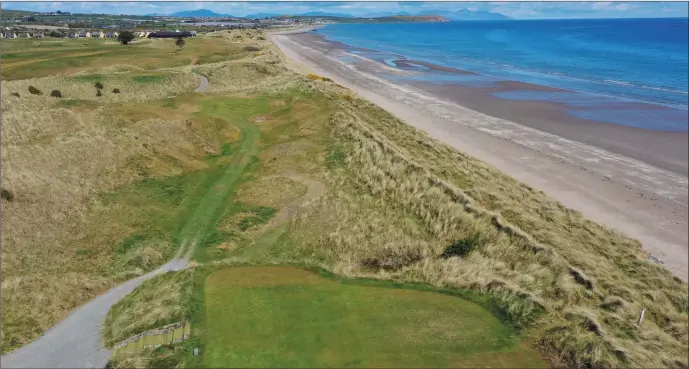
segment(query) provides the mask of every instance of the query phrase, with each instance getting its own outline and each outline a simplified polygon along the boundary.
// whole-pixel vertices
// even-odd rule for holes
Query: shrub
[[[180,37],[175,41],[175,45],[179,48],[181,48],[185,45],[185,41],[184,38]]]
[[[257,46],[253,45],[248,45],[244,47],[244,51],[253,52],[257,52],[261,50],[261,48]]]
[[[328,82],[333,82],[333,80],[329,78],[325,77],[322,77],[322,80]]]
[[[134,35],[132,32],[128,31],[124,31],[118,34],[118,40],[122,45],[126,45],[134,39]]]
[[[266,38],[262,36],[260,36],[256,39],[261,40],[266,40]]]
[[[12,201],[14,197],[12,193],[8,190],[3,188],[0,192],[0,197],[4,200],[8,201]]]
[[[33,86],[29,86],[28,89],[28,90],[31,94],[38,95],[42,95],[42,91]]]
[[[112,93],[113,93],[117,94],[121,92],[120,89],[116,88],[115,87],[112,91]]]
[[[447,247],[441,255],[442,258],[459,257],[463,257],[467,255],[476,248],[478,239],[475,235],[471,237],[465,238],[457,241]]]
[[[12,93],[11,94],[11,95],[16,97],[20,97],[20,94],[15,92],[14,92]]]
[[[99,97],[103,96],[102,95],[101,90],[97,90],[96,96]]]
[[[51,93],[51,97],[62,98],[62,95],[60,91],[58,90],[53,90]]]
[[[96,89],[100,90],[104,88],[103,84],[100,82],[96,82],[94,85]]]

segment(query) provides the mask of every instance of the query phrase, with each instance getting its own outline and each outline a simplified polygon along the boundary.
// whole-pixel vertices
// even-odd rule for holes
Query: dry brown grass
[[[74,76],[57,76],[2,82],[2,186],[14,194],[13,202],[3,201],[2,259],[3,263],[2,298],[3,313],[2,340],[3,352],[28,343],[67,315],[69,311],[122,280],[142,273],[167,260],[173,251],[172,235],[138,242],[137,248],[121,253],[114,250],[119,243],[150,227],[150,214],[168,209],[156,207],[172,205],[136,201],[114,202],[100,199],[104,193],[149,178],[164,178],[198,171],[207,167],[206,157],[219,151],[222,144],[236,140],[240,132],[235,128],[195,114],[200,109],[191,96],[175,99],[162,99],[188,93],[198,85],[198,78],[188,70],[148,71],[130,65],[112,65],[105,68]],[[31,84],[47,92],[59,87],[64,99],[30,95],[26,90]],[[105,85],[103,97],[96,97],[94,84],[98,80]],[[15,90],[21,92],[21,99],[10,95]],[[111,94],[111,88],[119,88],[123,93]],[[254,74],[246,76],[245,84],[253,78]],[[232,76],[233,64],[226,73]],[[226,66],[221,63],[214,66],[221,69]]]
[[[124,300],[114,305],[108,315],[104,324],[103,336],[108,347],[112,347],[114,344],[141,332],[186,319],[189,315],[187,309],[193,286],[193,269],[188,269],[183,271],[167,273],[147,281]],[[146,305],[146,309],[139,308]]]
[[[111,105],[84,92],[83,102],[62,108],[50,97],[11,98],[3,83],[2,186],[14,192],[15,200],[3,203],[3,321],[3,344],[14,347],[39,335],[73,308],[124,277],[140,274],[147,266],[166,259],[171,239],[156,239],[134,253],[117,256],[111,250],[113,240],[123,240],[151,221],[143,216],[151,204],[102,203],[94,195],[139,179],[176,176],[206,167],[203,157],[220,150],[220,143],[237,139],[238,131],[207,118],[193,116],[198,107],[192,102],[167,107],[168,101],[150,101],[183,90],[185,74],[196,70],[211,80],[207,95],[235,94],[241,96],[258,93],[276,97],[268,104],[275,108],[291,108],[286,117],[256,123],[262,135],[258,143],[260,164],[255,177],[242,186],[237,196],[248,203],[279,208],[289,203],[301,187],[272,177],[281,173],[305,173],[328,185],[327,194],[296,213],[273,261],[313,262],[345,275],[392,279],[489,292],[534,345],[540,345],[553,363],[564,362],[569,366],[614,367],[687,367],[688,313],[687,285],[659,266],[648,262],[638,242],[594,223],[486,165],[427,137],[371,104],[364,102],[333,84],[309,80],[286,69],[275,49],[251,32],[251,42],[261,45],[265,53],[256,57],[179,68],[180,82],[164,93],[151,90],[144,99],[125,106]],[[473,240],[474,250],[464,257],[440,257],[448,246],[462,240]],[[140,300],[133,314],[143,322],[155,320]],[[92,82],[78,83],[72,89],[59,87],[66,96],[92,87]],[[139,323],[123,318],[117,325],[137,334]],[[112,67],[112,80],[141,71]],[[219,32],[211,37],[231,44],[235,33]],[[66,77],[49,77],[31,82],[47,92],[53,88],[39,83]],[[289,89],[302,92],[298,100],[277,95]],[[643,325],[635,325],[642,308],[649,309]],[[221,243],[234,251],[238,245]]]
[[[330,177],[338,190],[298,218],[293,229],[294,243],[311,244],[313,249],[322,251],[337,272],[357,276],[372,276],[487,291],[494,295],[513,321],[527,327],[540,345],[555,352],[570,365],[614,367],[625,366],[662,367],[687,367],[687,286],[664,269],[647,261],[639,243],[594,223],[480,162],[435,141],[395,119],[371,104],[343,99],[339,112],[333,114],[332,121],[336,145],[342,156],[342,166],[332,172]],[[441,254],[451,243],[468,239],[477,240],[475,250],[465,257],[441,258]],[[635,324],[643,307],[650,313],[641,327]],[[535,314],[545,308],[545,315]]]

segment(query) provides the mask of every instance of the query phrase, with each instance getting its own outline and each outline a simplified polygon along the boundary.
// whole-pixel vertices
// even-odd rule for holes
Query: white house
[[[91,37],[91,33],[87,31],[81,31],[83,32],[79,32],[76,34],[76,38],[89,38]]]
[[[120,35],[119,34],[118,32],[109,32],[105,34],[105,37],[108,38],[116,38]]]
[[[104,38],[105,36],[105,34],[101,31],[97,31],[90,34],[95,38]]]
[[[20,38],[31,38],[31,35],[28,33],[21,33],[17,36]]]
[[[44,36],[45,35],[41,32],[37,32],[33,34],[33,38],[43,38]]]

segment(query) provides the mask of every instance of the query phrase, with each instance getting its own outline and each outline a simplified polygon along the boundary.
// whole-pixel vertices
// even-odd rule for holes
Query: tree
[[[184,46],[185,42],[184,38],[180,37],[178,37],[175,43],[177,47],[182,48]]]
[[[118,40],[122,45],[126,45],[134,39],[134,35],[132,32],[128,31],[122,31],[118,36]]]

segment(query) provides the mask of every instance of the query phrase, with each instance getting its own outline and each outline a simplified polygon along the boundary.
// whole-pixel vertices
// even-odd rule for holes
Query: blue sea
[[[365,55],[394,66],[394,60],[404,58],[475,72],[479,75],[465,75],[427,72],[411,78],[421,81],[437,83],[456,83],[468,86],[486,87],[500,80],[518,81],[564,89],[569,92],[550,92],[527,90],[505,91],[494,95],[503,99],[552,101],[571,106],[571,112],[582,118],[658,130],[687,131],[688,83],[688,19],[609,19],[563,20],[475,21],[438,23],[356,24],[341,24],[329,25],[316,31],[328,39],[361,48],[375,50],[375,55]],[[672,109],[616,109],[608,106],[630,102],[644,102]],[[360,49],[361,54],[372,53]]]

